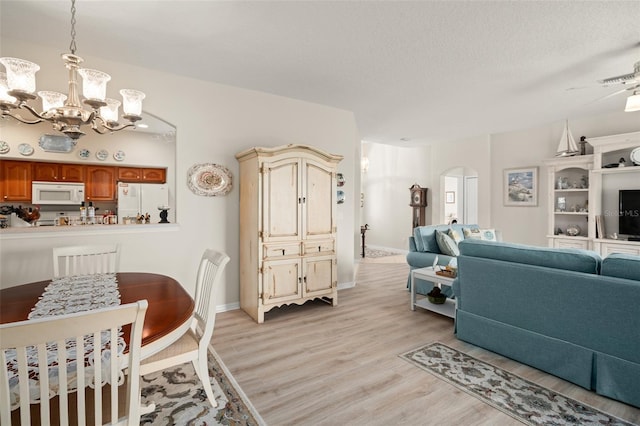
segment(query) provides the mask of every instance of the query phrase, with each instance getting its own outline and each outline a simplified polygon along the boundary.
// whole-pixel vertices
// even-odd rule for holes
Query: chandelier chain
[[[71,53],[75,55],[76,49],[76,33],[75,26],[76,22],[75,13],[76,13],[75,0],[71,0],[71,38],[70,49]]]

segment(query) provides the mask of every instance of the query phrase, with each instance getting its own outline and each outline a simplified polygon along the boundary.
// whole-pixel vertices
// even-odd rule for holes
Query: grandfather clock
[[[411,200],[410,205],[413,211],[412,218],[412,228],[425,225],[425,208],[427,205],[427,194],[428,188],[422,188],[416,183],[410,187]]]

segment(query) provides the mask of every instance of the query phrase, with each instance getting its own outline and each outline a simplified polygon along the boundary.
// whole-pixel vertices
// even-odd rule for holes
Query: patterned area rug
[[[369,248],[365,246],[365,258],[377,258],[398,255],[402,253],[396,252],[392,252],[388,251]]]
[[[404,359],[425,370],[522,422],[529,425],[610,425],[631,426],[632,424],[585,405],[577,401],[528,381],[506,371],[465,354],[440,343],[436,342],[400,355]]]
[[[209,352],[209,373],[215,398],[218,404],[218,408],[213,408],[207,398],[205,392],[191,363],[187,363],[142,377],[141,385],[142,389],[142,403],[147,404],[152,402],[156,404],[156,410],[141,417],[140,425],[248,425],[264,425],[263,421],[233,378],[216,353]]]

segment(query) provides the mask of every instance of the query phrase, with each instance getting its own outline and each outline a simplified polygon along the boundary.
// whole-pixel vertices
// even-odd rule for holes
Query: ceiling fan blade
[[[639,85],[632,87],[628,87],[617,91],[598,98],[589,102],[588,104],[589,104],[601,101],[621,94],[638,88],[640,87],[640,85]]]
[[[626,84],[629,82],[634,82],[635,80],[636,74],[634,73],[629,73],[622,75],[608,78],[600,80],[598,80],[598,83],[606,85],[611,84]]]

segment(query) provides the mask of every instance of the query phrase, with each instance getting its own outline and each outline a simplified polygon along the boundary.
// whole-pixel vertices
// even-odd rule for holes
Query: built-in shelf
[[[547,235],[548,238],[562,238],[580,240],[589,240],[589,237],[585,235],[570,236],[568,235],[563,234],[559,234],[557,235]]]
[[[617,193],[619,189],[637,188],[640,181],[640,167],[632,164],[629,157],[631,151],[640,146],[640,132],[629,133],[590,138],[586,141],[593,147],[593,155],[549,159],[544,161],[548,172],[548,227],[547,236],[549,246],[563,248],[580,248],[593,250],[604,257],[612,253],[624,253],[640,255],[640,242],[595,237],[609,236],[618,230],[617,215]],[[566,230],[573,226],[579,226],[581,230],[579,237],[566,235]],[[625,158],[624,166],[607,168],[602,166],[619,162],[620,158]],[[598,228],[609,231],[604,235],[598,235],[596,222],[603,224]],[[586,173],[589,180],[583,179]]]
[[[593,173],[608,174],[617,174],[632,173],[640,171],[640,166],[629,166],[625,167],[611,168],[596,169],[592,170]]]
[[[555,211],[554,214],[563,215],[577,215],[588,216],[588,212],[567,212]]]

